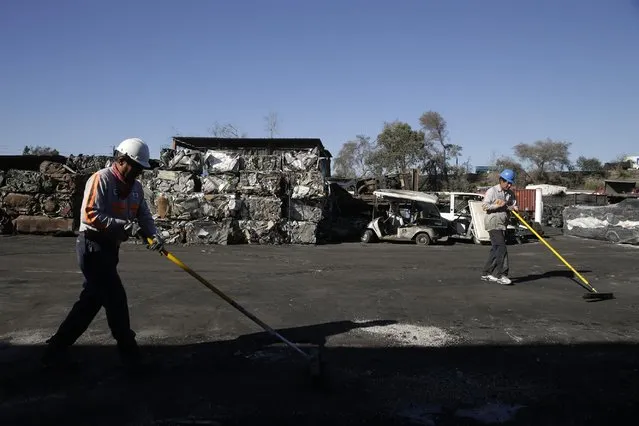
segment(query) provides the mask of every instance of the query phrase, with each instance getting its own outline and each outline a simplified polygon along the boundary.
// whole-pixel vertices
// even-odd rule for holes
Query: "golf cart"
[[[471,240],[479,245],[482,241],[476,231],[476,227],[473,220],[469,203],[471,201],[476,201],[481,202],[483,199],[483,195],[477,193],[459,192],[440,192],[436,194],[438,198],[437,206],[442,217],[448,221],[449,225],[449,237],[453,239]]]
[[[448,236],[448,222],[442,218],[436,205],[437,196],[416,191],[404,190],[385,189],[374,191],[375,201],[373,212],[373,218],[366,228],[361,238],[362,243],[369,243],[377,241],[407,242],[411,241],[419,245],[429,245]]]
[[[482,209],[481,205],[483,198],[483,194],[460,192],[437,192],[438,200],[438,207],[441,213],[441,216],[449,222],[450,230],[450,238],[460,240],[471,240],[476,244],[488,244],[490,240],[488,233],[485,229],[484,224],[484,217],[486,213]],[[506,240],[510,243],[514,242],[521,243],[528,240],[532,235],[523,225],[519,224],[516,218],[511,218],[506,230]],[[528,223],[533,223],[529,218],[528,212],[520,212],[528,221]]]

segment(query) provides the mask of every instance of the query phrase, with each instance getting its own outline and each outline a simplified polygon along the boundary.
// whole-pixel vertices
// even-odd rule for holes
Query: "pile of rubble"
[[[316,244],[320,238],[320,224],[326,217],[327,193],[323,176],[316,168],[318,156],[317,151],[292,153],[284,155],[244,155],[239,153],[209,150],[205,152],[183,149],[178,151],[163,150],[161,157],[161,168],[145,172],[141,179],[145,188],[146,199],[159,225],[170,242],[177,243],[232,244]]]
[[[542,225],[558,228],[563,227],[563,212],[566,206],[559,204],[555,205],[549,204],[551,205],[543,204]]]

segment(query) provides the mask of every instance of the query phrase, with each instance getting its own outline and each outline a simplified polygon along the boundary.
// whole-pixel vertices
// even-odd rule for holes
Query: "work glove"
[[[133,220],[134,221],[127,221],[127,222],[124,227],[124,230],[127,237],[131,237],[136,238],[138,235],[141,229],[137,221]]]
[[[162,237],[158,234],[155,234],[152,239],[152,241],[147,247],[148,249],[160,252],[164,249],[164,241]]]

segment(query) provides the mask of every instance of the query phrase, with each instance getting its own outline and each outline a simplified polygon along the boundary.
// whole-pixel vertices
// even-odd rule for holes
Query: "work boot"
[[[147,372],[148,366],[144,360],[140,350],[136,343],[124,345],[118,344],[118,350],[123,367],[127,375],[137,377],[142,375]]]
[[[54,343],[48,340],[41,361],[44,366],[48,368],[73,368],[77,366],[77,363],[70,355],[68,346]]]

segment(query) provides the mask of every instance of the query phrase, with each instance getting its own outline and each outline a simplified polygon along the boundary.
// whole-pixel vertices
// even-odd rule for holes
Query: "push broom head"
[[[328,384],[325,368],[325,363],[322,356],[322,347],[321,345],[314,350],[313,350],[309,357],[309,366],[308,364],[310,378],[312,387],[319,389],[325,389]]]
[[[583,295],[583,298],[589,301],[601,301],[605,300],[614,299],[614,295],[615,294],[611,293],[610,293],[588,292]]]

